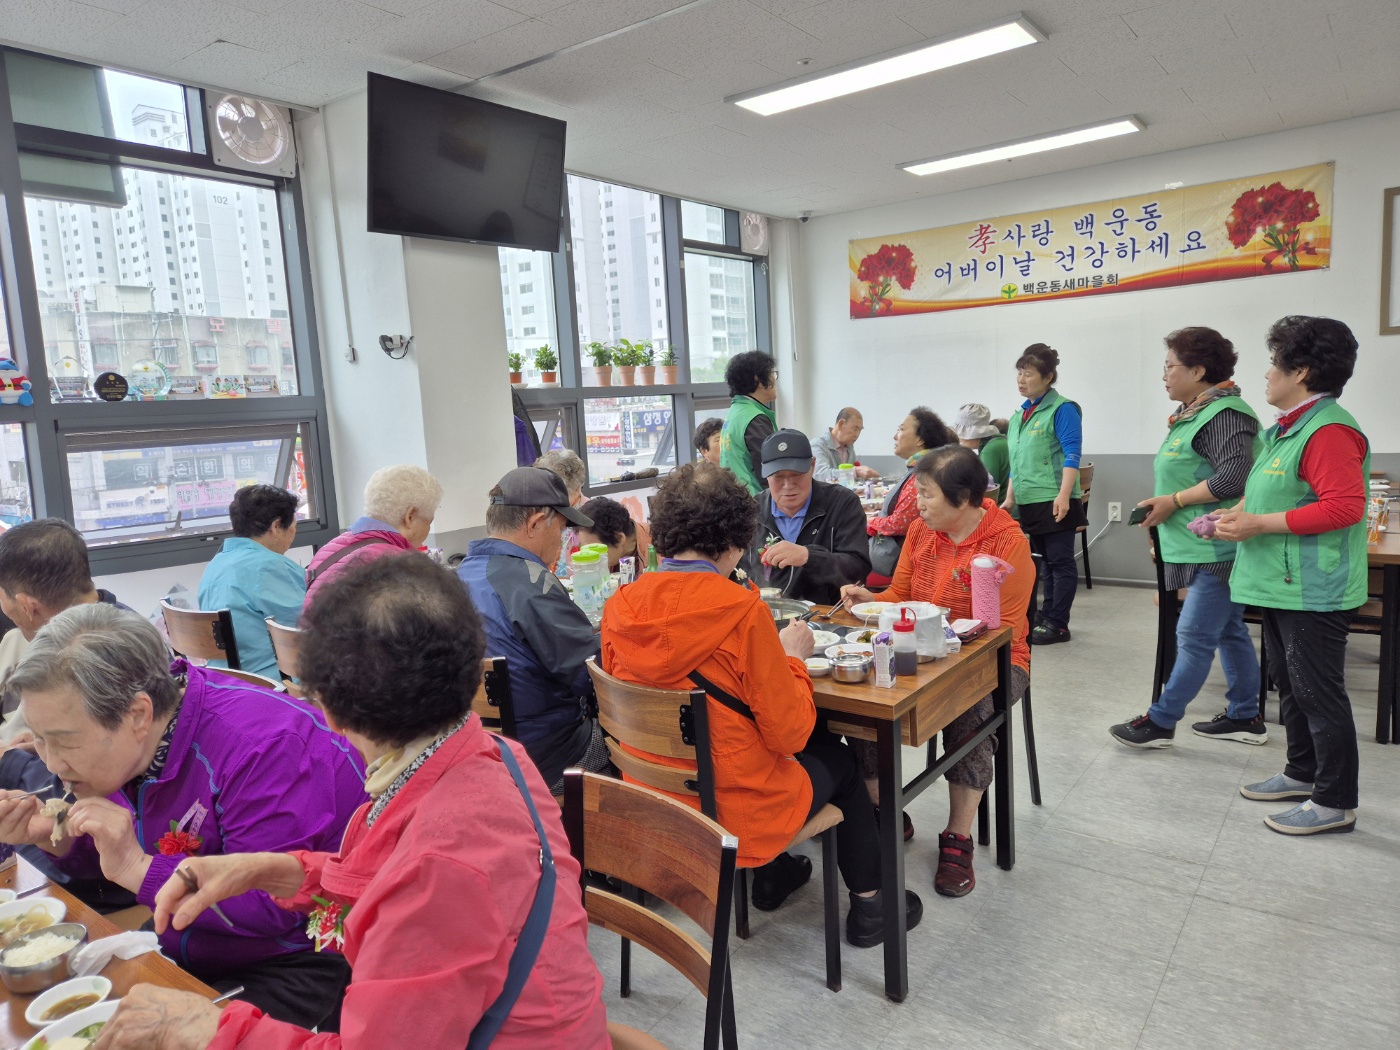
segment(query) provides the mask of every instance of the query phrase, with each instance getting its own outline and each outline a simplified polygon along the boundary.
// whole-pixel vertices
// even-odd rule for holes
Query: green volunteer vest
[[[1231,581],[1232,601],[1268,608],[1311,611],[1337,611],[1357,608],[1367,601],[1367,560],[1366,523],[1364,518],[1351,527],[1317,535],[1263,534],[1239,544]],[[1317,495],[1299,475],[1302,456],[1309,439],[1322,426],[1339,423],[1361,432],[1354,417],[1329,396],[1318,401],[1287,433],[1279,436],[1277,424],[1266,431],[1247,482],[1244,501],[1247,511],[1257,514],[1284,512],[1317,502]],[[1363,488],[1370,472],[1369,441],[1362,469]]]
[[[1241,396],[1223,396],[1215,400],[1190,419],[1178,422],[1171,426],[1154,461],[1154,495],[1168,495],[1188,489],[1209,478],[1215,472],[1208,460],[1198,454],[1193,447],[1194,439],[1205,424],[1226,409],[1235,410],[1257,421],[1257,416]],[[1218,540],[1205,540],[1190,532],[1186,525],[1200,515],[1234,505],[1235,500],[1192,505],[1177,510],[1157,528],[1162,560],[1168,563],[1195,564],[1221,563],[1234,560],[1237,545]],[[1259,442],[1256,437],[1255,450],[1257,455]]]
[[[1029,420],[1023,420],[1023,411],[1017,410],[1011,417],[1008,438],[1010,449],[1011,475],[1016,503],[1026,505],[1053,501],[1059,493],[1065,454],[1054,432],[1054,412],[1064,403],[1079,405],[1063,397],[1052,387],[1033,410]],[[1082,492],[1077,477],[1072,492],[1073,498],[1081,498]]]
[[[1010,462],[1007,436],[998,434],[981,440],[978,452],[983,464],[998,485],[994,498],[999,505],[1005,498],[1006,480],[1009,474]]]
[[[731,470],[753,495],[758,495],[765,487],[760,479],[755,476],[752,463],[745,441],[745,433],[751,421],[760,416],[766,416],[776,429],[776,413],[748,395],[738,395],[733,398],[721,434],[721,466]]]

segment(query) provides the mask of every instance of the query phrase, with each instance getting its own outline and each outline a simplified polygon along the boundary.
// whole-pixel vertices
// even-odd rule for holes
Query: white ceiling
[[[569,121],[567,165],[576,171],[780,216],[826,213],[1400,108],[1400,0],[1040,0],[838,0],[190,0],[0,0],[0,36],[17,44],[313,108],[360,89],[367,69],[544,112]],[[728,96],[984,23],[1021,9],[1048,35],[1049,41],[954,69],[771,117],[760,117],[721,101]],[[986,167],[919,179],[895,168],[901,163],[1129,114],[1146,122],[1145,133]],[[472,87],[470,82],[549,54],[554,56]]]

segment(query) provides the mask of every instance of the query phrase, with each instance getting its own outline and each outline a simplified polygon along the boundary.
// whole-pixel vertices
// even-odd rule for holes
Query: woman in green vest
[[[1234,544],[1198,536],[1187,527],[1194,519],[1233,504],[1242,495],[1253,461],[1259,421],[1231,378],[1238,358],[1231,341],[1211,328],[1189,327],[1168,334],[1163,379],[1168,396],[1178,404],[1154,463],[1154,496],[1137,504],[1150,510],[1142,527],[1155,527],[1168,590],[1185,593],[1176,628],[1177,658],[1159,697],[1143,716],[1110,728],[1112,737],[1133,748],[1170,748],[1177,725],[1207,679],[1217,650],[1227,682],[1227,710],[1212,720],[1192,724],[1194,733],[1211,738],[1263,745],[1268,735],[1259,711],[1260,668],[1250,633],[1243,620],[1244,607],[1231,600],[1229,580],[1236,549]]]
[[[1058,376],[1059,354],[1046,344],[1032,344],[1016,362],[1018,390],[1025,400],[1009,422],[1010,472],[1003,509],[1018,508],[1019,521],[1037,555],[1041,604],[1037,622],[1031,632],[1030,644],[1049,644],[1070,641],[1069,619],[1078,584],[1074,557],[1075,530],[1087,523],[1082,505],[1079,472],[1082,443],[1082,420],[1079,405],[1064,398],[1053,386]]]
[[[1287,762],[1282,773],[1240,789],[1245,798],[1274,801],[1295,800],[1301,804],[1264,820],[1271,829],[1291,836],[1353,830],[1358,799],[1359,758],[1354,718],[1345,685],[1345,652],[1352,612],[1367,600],[1368,557],[1365,523],[1370,446],[1354,417],[1336,402],[1353,373],[1358,343],[1346,324],[1327,317],[1287,316],[1271,327],[1267,341],[1273,360],[1266,374],[1266,398],[1279,418],[1265,433],[1240,506],[1220,514],[1214,536],[1239,544],[1230,586],[1234,602],[1261,608],[1268,670],[1280,693],[1280,717],[1287,735]]]
[[[769,405],[776,397],[776,362],[770,355],[758,350],[738,354],[729,361],[725,375],[732,401],[721,432],[720,445],[720,464],[732,472],[754,497],[767,489],[761,478],[761,450],[764,440],[776,430],[776,414]]]

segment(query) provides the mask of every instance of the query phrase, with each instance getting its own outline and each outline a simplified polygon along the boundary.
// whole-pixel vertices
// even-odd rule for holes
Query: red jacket
[[[621,590],[606,604],[601,629],[603,668],[620,679],[666,689],[690,688],[688,674],[695,670],[751,707],[753,721],[712,699],[707,703],[713,756],[718,822],[739,838],[739,865],[749,867],[772,861],[806,821],[812,798],[811,780],[793,756],[807,744],[816,720],[812,682],[802,661],[786,656],[769,610],[756,593],[712,572],[653,572]],[[660,763],[672,764],[661,756],[647,756]],[[696,805],[694,796],[681,800]]]
[[[410,1045],[420,1050],[462,1050],[475,1024],[502,990],[510,958],[539,883],[539,844],[529,813],[490,736],[475,715],[418,770],[370,828],[365,825],[368,803],[351,821],[339,854],[296,852],[308,875],[296,898],[277,903],[300,912],[313,908],[312,895],[351,906],[345,921],[345,953],[354,975],[344,1001],[340,1034],[318,1034],[266,1017],[249,1004],[234,1002],[225,1010],[209,1050],[338,1050],[373,1050]],[[558,879],[549,930],[525,989],[493,1043],[493,1050],[597,1050],[610,1047],[600,976],[588,950],[586,914],[580,901],[579,866],[571,855],[558,807],[521,746],[512,743],[553,850]]]

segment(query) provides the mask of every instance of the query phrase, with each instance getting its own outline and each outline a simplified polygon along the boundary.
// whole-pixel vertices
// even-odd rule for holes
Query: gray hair
[[[402,464],[382,468],[372,474],[366,485],[364,495],[364,510],[367,515],[395,526],[402,523],[410,510],[415,508],[429,520],[434,517],[443,495],[442,485],[427,471],[415,465]]]
[[[843,407],[838,413],[836,420],[837,425],[847,422],[853,416],[860,416],[859,410],[853,407]]]
[[[546,469],[557,475],[564,481],[571,499],[575,498],[583,489],[587,481],[587,469],[582,459],[572,450],[566,448],[547,451],[535,461],[534,466]]]
[[[35,637],[7,684],[8,691],[21,696],[26,692],[45,692],[71,687],[81,698],[88,716],[108,731],[117,727],[130,709],[136,694],[144,692],[150,697],[154,715],[160,717],[174,710],[179,700],[179,688],[169,671],[169,653],[157,628],[136,613],[100,602],[69,608],[53,618]]]

